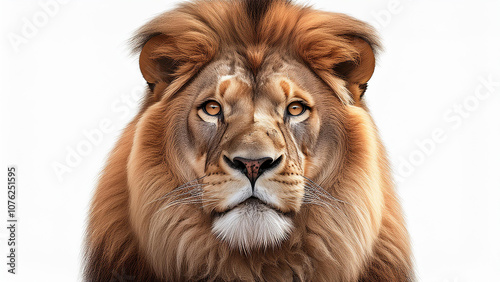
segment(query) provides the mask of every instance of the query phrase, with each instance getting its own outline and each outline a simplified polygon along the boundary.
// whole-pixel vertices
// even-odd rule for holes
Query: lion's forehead
[[[204,81],[200,86],[200,92],[210,84],[213,91],[212,95],[226,104],[226,114],[253,114],[253,119],[262,121],[269,120],[270,116],[279,116],[277,110],[292,98],[296,97],[306,101],[310,104],[315,102],[308,88],[314,89],[315,85],[319,83],[307,67],[295,61],[291,58],[287,58],[281,55],[272,54],[264,56],[257,67],[251,59],[237,52],[229,52],[211,64],[212,66],[205,76],[199,79]],[[254,70],[255,66],[259,70]]]

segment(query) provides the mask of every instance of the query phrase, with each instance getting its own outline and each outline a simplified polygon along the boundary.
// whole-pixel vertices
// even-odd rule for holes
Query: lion
[[[123,275],[136,281],[414,281],[409,237],[394,187],[385,151],[363,98],[375,66],[375,57],[381,46],[374,30],[368,24],[343,14],[319,11],[282,0],[198,1],[184,4],[153,19],[139,30],[133,39],[134,50],[139,52],[139,66],[147,85],[144,101],[137,115],[126,128],[112,153],[102,174],[90,207],[86,242],[84,276],[87,281],[124,280]]]

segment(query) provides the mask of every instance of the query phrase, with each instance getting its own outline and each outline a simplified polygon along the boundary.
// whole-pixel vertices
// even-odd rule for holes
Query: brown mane
[[[110,281],[133,277],[133,281],[236,280],[277,281],[287,277],[302,281],[412,281],[413,277],[410,246],[399,203],[395,194],[384,150],[372,121],[361,98],[367,83],[350,82],[343,73],[349,64],[358,65],[361,55],[355,44],[357,38],[367,42],[376,54],[379,46],[374,30],[366,24],[343,14],[327,13],[279,0],[237,1],[218,0],[187,3],[154,19],[139,30],[133,40],[135,51],[141,51],[149,40],[161,34],[170,42],[153,50],[152,58],[163,61],[170,66],[165,75],[174,79],[151,86],[140,112],[128,126],[111,154],[94,196],[90,211],[87,233],[84,276],[86,281]],[[164,136],[174,136],[176,127],[166,125],[176,123],[175,116],[168,114],[165,109],[178,107],[183,102],[170,99],[182,90],[207,64],[220,56],[222,51],[234,46],[246,59],[247,68],[255,75],[259,72],[268,50],[282,50],[298,58],[320,78],[337,96],[339,103],[330,107],[345,119],[339,123],[345,143],[339,144],[343,149],[343,156],[335,174],[327,168],[310,168],[318,172],[317,182],[328,188],[330,192],[352,204],[344,207],[341,215],[333,216],[323,209],[316,207],[305,208],[297,215],[298,229],[283,245],[281,249],[261,251],[245,256],[231,251],[214,237],[191,229],[190,212],[184,207],[179,208],[177,218],[182,224],[173,224],[166,243],[185,250],[184,254],[164,258],[165,262],[152,261],[150,251],[143,246],[145,234],[134,232],[134,227],[148,232],[148,223],[140,222],[130,208],[136,197],[147,197],[155,193],[153,187],[175,187],[183,183],[184,175],[180,152],[171,149],[172,141],[165,140]],[[131,195],[131,180],[150,188],[143,190],[151,194]],[[132,147],[141,145],[140,156],[133,156]],[[143,213],[154,214],[154,206],[142,208]],[[192,240],[188,243],[177,239],[181,233]],[[160,273],[156,270],[161,262],[168,266]],[[168,163],[158,155],[168,155]],[[322,226],[331,226],[329,230],[322,229]]]
[[[147,41],[158,34],[162,34],[172,39],[175,43],[158,48],[153,55],[157,58],[168,58],[178,64],[175,74],[179,79],[169,87],[168,93],[174,93],[191,77],[228,46],[238,46],[239,50],[248,56],[251,70],[259,67],[258,58],[265,55],[265,51],[270,48],[282,48],[294,52],[300,57],[328,84],[334,89],[341,87],[332,77],[334,66],[347,61],[357,61],[359,54],[352,44],[352,37],[358,37],[368,42],[375,52],[381,47],[372,27],[344,14],[323,12],[294,5],[287,1],[276,0],[274,1],[201,1],[185,4],[174,10],[161,15],[151,21],[138,31],[133,41],[136,51],[140,51]],[[351,102],[352,98],[347,95],[343,95],[339,98],[346,103]],[[252,8],[255,4],[259,4],[257,8]],[[255,17],[261,17],[257,22]]]

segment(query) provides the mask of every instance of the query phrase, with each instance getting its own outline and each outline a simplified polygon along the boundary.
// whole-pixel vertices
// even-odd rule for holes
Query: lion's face
[[[279,53],[271,54],[262,62],[257,77],[246,67],[244,58],[236,52],[230,50],[212,62],[180,92],[170,100],[164,100],[147,110],[143,119],[144,123],[151,125],[151,118],[158,119],[150,129],[145,127],[137,133],[136,140],[151,138],[151,132],[155,131],[154,137],[164,139],[166,147],[161,156],[166,162],[173,161],[182,163],[175,175],[180,178],[174,187],[161,187],[144,200],[161,202],[154,214],[160,213],[167,217],[177,209],[192,204],[202,207],[197,212],[203,213],[209,224],[203,224],[217,239],[245,252],[256,249],[262,249],[279,244],[293,232],[295,216],[305,203],[314,202],[308,191],[316,189],[310,180],[320,171],[335,166],[343,150],[341,137],[343,133],[342,124],[343,112],[341,103],[331,90],[304,65],[293,58]],[[137,169],[149,174],[158,168],[145,166],[135,166],[144,155],[137,146],[137,153],[129,161],[131,169]],[[144,197],[143,185],[139,185],[138,197]],[[151,164],[157,167],[157,162]]]
[[[205,211],[212,214],[212,231],[218,238],[227,242],[232,246],[247,249],[270,246],[281,242],[293,228],[292,215],[299,211],[305,194],[305,172],[317,156],[311,155],[311,149],[315,147],[321,124],[315,98],[308,90],[300,85],[298,76],[302,76],[302,80],[310,80],[306,85],[317,83],[307,69],[295,62],[287,62],[278,56],[269,56],[255,81],[236,53],[228,53],[225,59],[216,61],[210,69],[210,74],[204,73],[197,79],[205,82],[191,90],[195,93],[188,120],[189,136],[192,136],[191,152],[196,152],[191,157],[191,165],[202,185],[202,203]]]

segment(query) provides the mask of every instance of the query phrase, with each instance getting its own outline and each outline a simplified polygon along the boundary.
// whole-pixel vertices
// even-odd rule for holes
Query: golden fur
[[[134,40],[140,59],[141,70],[150,87],[141,110],[125,130],[109,159],[92,201],[87,234],[85,280],[106,281],[124,275],[141,281],[413,281],[410,246],[398,200],[395,194],[385,153],[374,124],[361,97],[373,72],[378,42],[371,27],[346,15],[323,12],[281,1],[218,1],[189,2],[157,17],[140,29]],[[235,209],[246,209],[245,203],[231,204],[248,182],[241,174],[231,169],[224,156],[242,156],[249,158],[269,156],[278,163],[272,170],[261,175],[254,189],[263,202],[253,205],[264,215],[273,214],[294,226],[269,240],[256,234],[248,242],[235,235],[236,244],[215,232],[215,222]],[[222,119],[206,115],[199,107],[207,99],[217,100],[225,111]],[[285,116],[286,105],[298,99],[308,104],[308,110],[299,117]],[[274,232],[273,226],[247,223]]]

